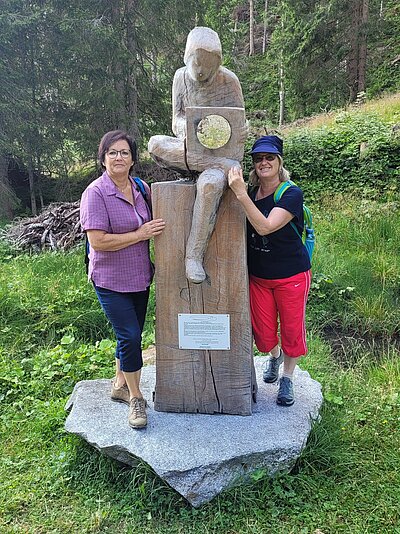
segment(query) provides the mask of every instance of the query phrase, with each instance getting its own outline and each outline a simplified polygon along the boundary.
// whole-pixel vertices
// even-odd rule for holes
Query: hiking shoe
[[[276,404],[284,406],[289,406],[293,405],[294,401],[293,383],[291,379],[287,377],[281,377],[279,385],[279,389]]]
[[[263,381],[267,383],[272,383],[278,381],[279,371],[279,367],[283,360],[282,350],[280,350],[280,354],[278,358],[270,357],[266,360],[265,367],[263,373]]]
[[[130,404],[128,419],[129,425],[133,428],[144,428],[147,424],[147,419],[146,408],[147,404],[145,398],[139,398],[135,397],[131,399]]]
[[[127,383],[120,387],[117,387],[115,383],[115,379],[111,379],[111,399],[115,401],[124,403],[129,405],[130,403],[130,395]]]

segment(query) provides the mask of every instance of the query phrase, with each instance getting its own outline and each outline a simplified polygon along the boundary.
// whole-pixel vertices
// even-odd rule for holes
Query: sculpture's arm
[[[244,100],[241,85],[239,80],[236,75],[232,72],[231,73],[232,83],[232,87],[231,89],[234,100],[234,101],[233,105],[236,107],[240,107],[244,108]]]
[[[241,85],[239,80],[235,74],[230,71],[231,77],[231,90],[233,98],[233,107],[245,108],[243,95]],[[247,120],[245,120],[243,125],[238,129],[237,133],[239,142],[245,143],[249,130],[249,125]]]
[[[184,97],[186,90],[184,76],[184,68],[183,68],[176,71],[173,82],[172,91],[172,129],[176,137],[183,139],[186,137],[186,119]]]

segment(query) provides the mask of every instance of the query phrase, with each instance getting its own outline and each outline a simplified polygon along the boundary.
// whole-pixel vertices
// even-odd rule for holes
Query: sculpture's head
[[[220,40],[218,34],[212,29],[205,27],[195,27],[189,34],[187,40],[184,58],[184,62],[186,65],[190,76],[193,80],[201,83],[209,81],[214,77],[220,66],[222,61],[222,49]]]

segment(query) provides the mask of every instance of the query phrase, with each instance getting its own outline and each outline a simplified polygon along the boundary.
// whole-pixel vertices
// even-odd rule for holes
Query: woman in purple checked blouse
[[[128,424],[133,428],[142,428],[147,425],[146,402],[140,390],[140,377],[143,364],[141,346],[141,339],[145,318],[153,269],[149,254],[149,239],[160,234],[166,225],[162,219],[152,219],[150,208],[139,188],[129,174],[136,160],[136,143],[126,132],[119,130],[107,132],[101,140],[98,152],[99,160],[105,170],[102,176],[92,182],[82,194],[80,209],[80,217],[82,228],[86,232],[90,246],[88,277],[92,282],[103,311],[112,325],[117,339],[115,359],[116,365],[116,374],[111,383],[111,399],[129,404]],[[149,200],[150,188],[143,183]]]

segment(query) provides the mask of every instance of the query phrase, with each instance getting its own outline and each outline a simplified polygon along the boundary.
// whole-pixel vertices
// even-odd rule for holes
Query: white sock
[[[293,371],[292,373],[286,372],[285,371],[282,373],[282,377],[284,377],[289,378],[292,382],[293,380]]]
[[[271,358],[272,357],[276,359],[280,357],[281,353],[281,349],[279,349],[278,353],[275,357],[270,351]]]

